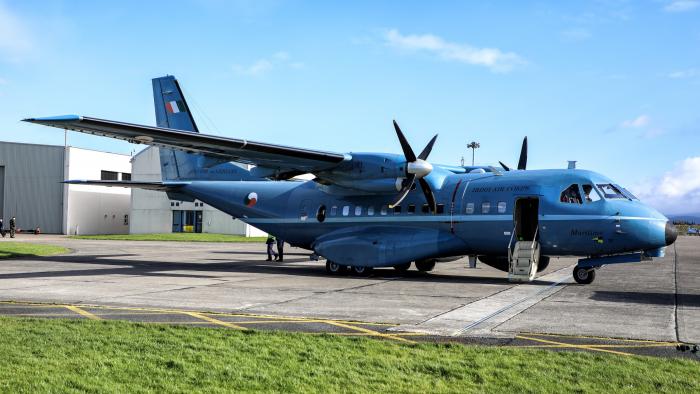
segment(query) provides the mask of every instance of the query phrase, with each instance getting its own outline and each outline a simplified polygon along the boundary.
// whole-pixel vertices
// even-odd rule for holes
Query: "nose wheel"
[[[573,276],[575,281],[580,284],[589,284],[593,282],[595,278],[595,268],[585,268],[576,266],[573,271]]]

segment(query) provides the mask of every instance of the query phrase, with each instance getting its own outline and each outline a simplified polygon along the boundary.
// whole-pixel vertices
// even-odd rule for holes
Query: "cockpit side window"
[[[590,202],[595,202],[601,200],[601,196],[599,195],[597,190],[590,184],[583,184],[582,187],[584,194],[584,199],[587,203]]]
[[[603,193],[604,198],[609,199],[627,199],[618,188],[611,184],[597,184],[598,189]]]
[[[572,184],[563,191],[560,196],[560,201],[564,203],[582,204],[582,199],[579,190],[578,184]]]
[[[628,190],[625,188],[621,187],[621,186],[616,184],[616,185],[613,186],[617,187],[623,194],[623,195],[632,200],[639,200],[637,197]]]

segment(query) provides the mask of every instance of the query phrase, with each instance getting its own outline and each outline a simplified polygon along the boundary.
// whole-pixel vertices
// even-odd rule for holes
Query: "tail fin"
[[[199,132],[178,82],[173,76],[167,76],[163,77],[152,79],[157,126],[162,127],[186,131]]]
[[[197,153],[189,153],[160,146],[159,151],[161,166],[161,174],[163,181],[204,180],[261,180],[261,178],[252,176],[249,171],[225,160]],[[178,82],[173,75],[152,79],[156,119],[158,126],[168,128],[197,133],[199,132]]]

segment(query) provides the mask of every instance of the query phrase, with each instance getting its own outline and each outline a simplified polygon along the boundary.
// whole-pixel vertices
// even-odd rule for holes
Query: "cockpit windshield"
[[[619,185],[613,185],[615,186],[620,190],[622,191],[623,195],[632,200],[639,200],[637,197],[625,188],[624,188]]]
[[[606,199],[628,199],[616,185],[610,184],[597,184],[598,189],[601,191]]]

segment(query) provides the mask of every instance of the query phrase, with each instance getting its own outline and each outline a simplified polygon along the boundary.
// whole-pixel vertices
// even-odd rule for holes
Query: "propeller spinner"
[[[404,182],[399,194],[389,206],[389,209],[399,205],[411,190],[416,180],[419,182],[431,211],[436,213],[437,207],[434,195],[430,186],[424,178],[432,171],[433,166],[426,160],[432,149],[437,137],[437,134],[432,138],[420,154],[417,157],[400,128],[394,119],[393,124],[395,129],[405,157],[407,162],[406,169],[406,179]]]

